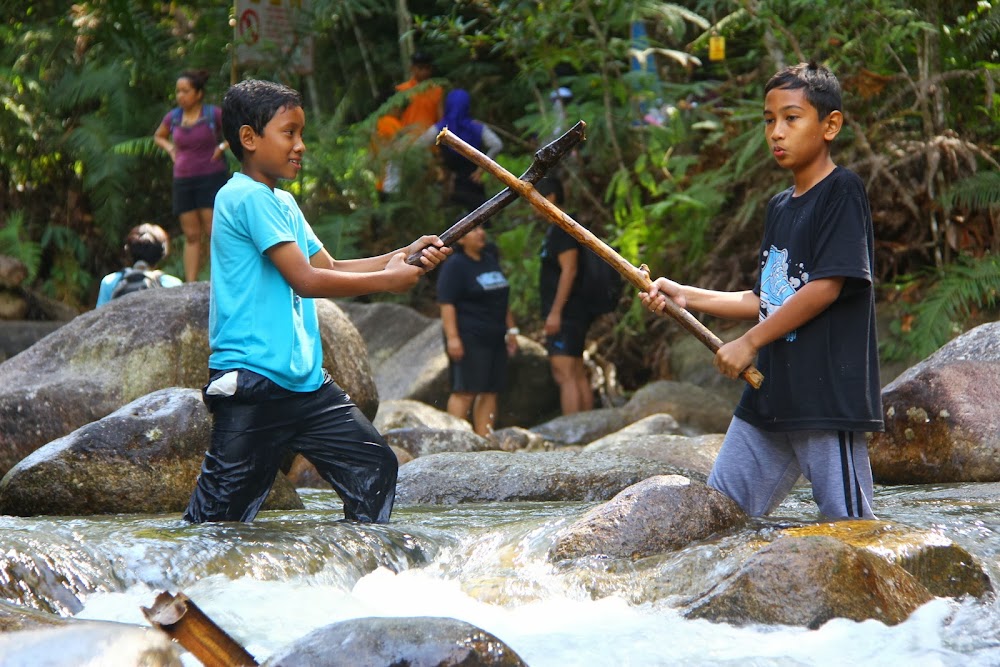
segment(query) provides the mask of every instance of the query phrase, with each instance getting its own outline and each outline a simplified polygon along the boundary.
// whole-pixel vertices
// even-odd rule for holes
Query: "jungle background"
[[[121,267],[123,236],[136,224],[155,221],[171,233],[174,248],[163,269],[181,276],[181,230],[170,210],[171,164],[150,137],[171,106],[177,75],[186,68],[206,68],[213,74],[205,100],[217,104],[233,76],[277,79],[303,91],[307,116],[305,165],[298,180],[288,185],[332,255],[361,257],[401,246],[422,233],[440,233],[459,217],[444,209],[431,153],[426,148],[399,152],[404,178],[403,196],[381,202],[375,188],[380,165],[371,148],[375,119],[394,103],[385,94],[408,77],[408,59],[415,49],[433,55],[438,83],[470,90],[474,116],[492,126],[506,142],[498,162],[516,174],[526,169],[535,150],[561,129],[549,93],[561,86],[573,91],[562,128],[586,120],[586,140],[560,167],[568,189],[567,211],[636,264],[647,263],[652,274],[722,290],[752,287],[766,202],[791,181],[766,152],[761,115],[763,85],[778,68],[810,59],[829,65],[844,85],[846,125],[834,145],[834,159],[863,176],[876,225],[876,286],[889,333],[881,341],[884,360],[919,359],[979,321],[995,319],[1000,275],[1000,171],[997,167],[1000,103],[996,88],[1000,42],[1000,10],[995,0],[846,0],[828,3],[799,0],[586,1],[312,0],[301,31],[313,39],[313,74],[296,74],[280,49],[266,66],[233,64],[233,3],[220,0],[189,2],[98,0],[78,3],[1,1],[0,80],[0,251],[27,264],[31,288],[82,311],[93,307],[101,277]],[[627,293],[614,317],[605,317],[592,332],[601,355],[615,364],[623,387],[634,387],[667,374],[670,342],[684,333],[671,321],[646,314]],[[539,337],[537,272],[544,222],[523,202],[511,205],[491,225],[490,236],[499,245],[521,331]],[[432,277],[406,296],[381,296],[435,315]],[[710,58],[711,37],[725,38],[725,58]],[[706,322],[721,334],[726,323]]]

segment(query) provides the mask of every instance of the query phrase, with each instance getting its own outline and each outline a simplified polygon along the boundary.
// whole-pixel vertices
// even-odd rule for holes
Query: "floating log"
[[[146,618],[155,627],[161,630],[186,649],[207,667],[258,667],[259,663],[241,646],[202,612],[198,606],[183,593],[179,593],[175,596],[167,592],[159,594],[151,608],[141,607]]]

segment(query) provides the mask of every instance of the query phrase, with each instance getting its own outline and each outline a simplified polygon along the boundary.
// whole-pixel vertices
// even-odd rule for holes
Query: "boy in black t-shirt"
[[[872,518],[872,476],[865,432],[883,431],[873,285],[873,226],[866,193],[858,175],[834,164],[828,147],[842,127],[841,92],[837,78],[824,66],[804,62],[776,73],[765,86],[764,115],[766,142],[779,165],[792,171],[794,186],[774,196],[768,206],[764,235],[760,248],[760,275],[752,291],[722,292],[702,289],[659,278],[641,300],[652,311],[661,311],[668,296],[680,306],[723,318],[759,321],[746,334],[718,349],[714,364],[726,377],[735,378],[754,361],[766,379],[760,389],[745,388],[707,484],[730,496],[754,517],[769,514],[786,496],[801,473],[812,482],[813,496],[823,516],[829,519]]]

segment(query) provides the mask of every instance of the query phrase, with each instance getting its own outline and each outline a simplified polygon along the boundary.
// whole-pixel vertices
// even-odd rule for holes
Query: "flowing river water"
[[[76,617],[149,625],[141,612],[162,591],[183,592],[260,661],[317,628],[346,619],[373,616],[444,616],[465,620],[501,638],[531,667],[703,665],[908,665],[1000,665],[1000,606],[992,595],[980,600],[934,599],[897,626],[836,619],[813,631],[798,627],[751,625],[742,627],[683,618],[678,606],[688,592],[705,589],[725,573],[717,571],[721,553],[735,541],[816,519],[808,488],[797,489],[772,517],[740,532],[635,562],[596,559],[554,565],[545,558],[554,532],[592,507],[594,503],[501,503],[439,507],[397,507],[389,526],[361,526],[344,523],[337,495],[327,491],[302,490],[306,510],[262,513],[254,524],[187,525],[178,515],[35,518],[0,517],[0,595],[7,600]],[[875,508],[881,519],[941,532],[978,557],[996,587],[1000,585],[1000,484],[877,487]],[[39,663],[58,654],[58,645],[38,648]],[[185,664],[199,664],[187,654]]]

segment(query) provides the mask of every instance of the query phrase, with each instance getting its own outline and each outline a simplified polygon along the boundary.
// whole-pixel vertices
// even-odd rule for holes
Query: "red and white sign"
[[[313,42],[308,21],[311,14],[310,0],[235,0],[236,23],[234,30],[237,63],[241,65],[264,64],[275,66],[284,66],[299,74],[310,74],[313,69]]]

